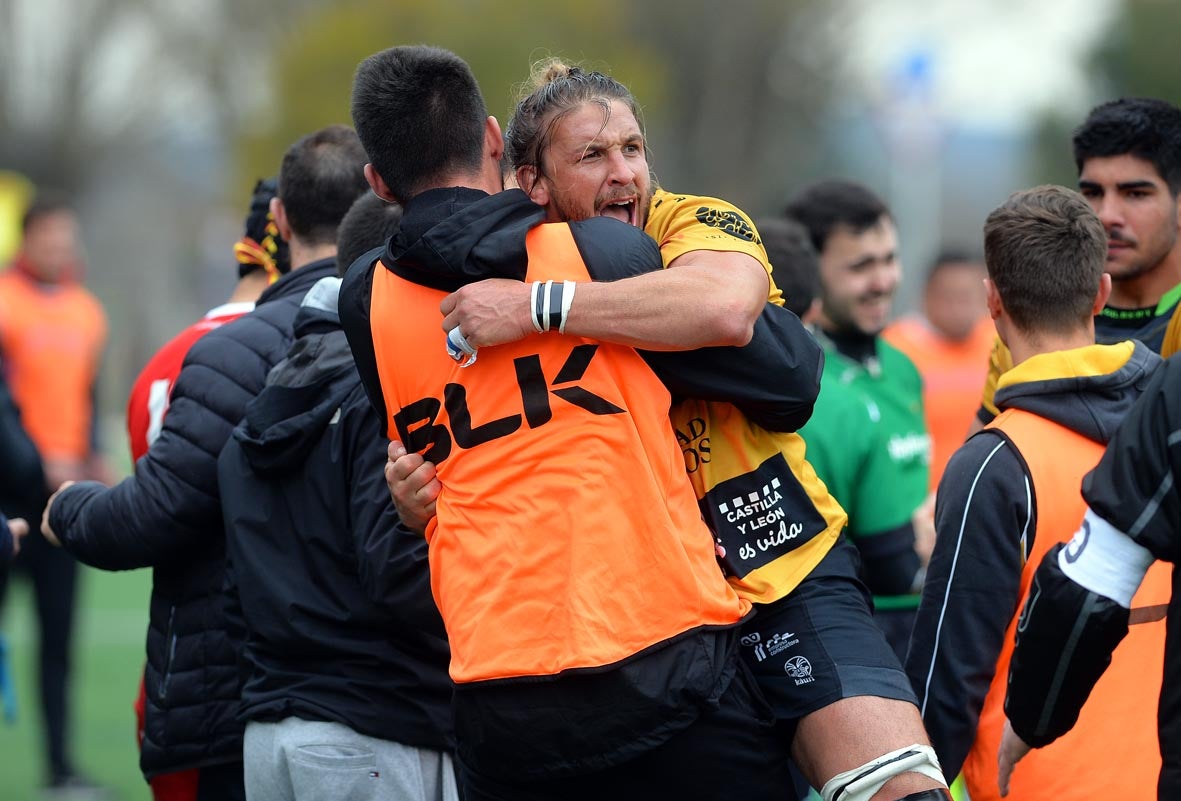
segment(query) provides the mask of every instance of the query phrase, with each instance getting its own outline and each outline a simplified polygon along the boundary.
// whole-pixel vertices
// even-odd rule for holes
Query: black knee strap
[[[896,801],[950,801],[952,797],[948,789],[941,788],[931,789],[909,794]]]

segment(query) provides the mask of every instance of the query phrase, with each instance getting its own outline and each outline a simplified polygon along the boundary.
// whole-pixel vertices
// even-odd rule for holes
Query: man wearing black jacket
[[[249,402],[263,387],[269,370],[286,355],[299,302],[316,280],[335,274],[336,228],[352,202],[364,191],[364,153],[354,133],[346,126],[331,126],[300,139],[285,154],[280,172],[278,196],[272,203],[280,233],[290,245],[291,271],[263,292],[253,312],[204,336],[189,352],[171,394],[171,403],[160,435],[137,465],[135,475],[110,489],[93,482],[63,485],[51,500],[43,518],[42,533],[85,563],[107,571],[152,566],[153,586],[147,642],[147,710],[141,764],[144,775],[200,768],[198,799],[242,798],[242,724],[235,718],[240,694],[238,664],[241,644],[226,615],[223,589],[225,542],[217,479],[217,457]]]
[[[1158,370],[1108,446],[1097,467],[1085,477],[1082,490],[1088,506],[1083,525],[1069,543],[1046,554],[1034,577],[1038,603],[1025,607],[1010,669],[1005,707],[1008,720],[999,753],[1001,792],[1007,792],[1014,764],[1033,747],[1041,748],[1072,729],[1094,685],[1111,663],[1113,651],[1147,610],[1130,609],[1132,600],[1154,561],[1181,562],[1181,493],[1174,477],[1181,475],[1181,356],[1172,356]],[[1163,684],[1157,715],[1162,766],[1157,789],[1159,801],[1181,797],[1181,617],[1181,571],[1172,570],[1172,599],[1168,606]],[[1159,675],[1161,665],[1143,664],[1141,670]],[[1127,766],[1113,763],[1103,768],[1118,772]]]
[[[243,690],[241,715],[247,722],[244,746],[246,793],[251,801],[282,801],[344,795],[347,787],[367,797],[422,801],[442,801],[458,798],[451,760],[449,649],[430,591],[426,540],[401,526],[382,477],[387,445],[361,384],[336,311],[340,278],[322,278],[306,296],[295,320],[295,340],[286,358],[273,371],[218,460],[229,561],[246,631],[245,655],[250,671]],[[347,269],[346,255],[383,241],[398,224],[397,208],[372,195],[363,195],[342,221],[339,266]],[[352,231],[364,238],[359,249],[346,239]]]

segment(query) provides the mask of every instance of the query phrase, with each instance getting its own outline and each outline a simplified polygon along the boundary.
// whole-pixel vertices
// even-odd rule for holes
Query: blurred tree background
[[[300,135],[331,122],[348,122],[352,73],[362,57],[395,44],[425,42],[453,49],[473,65],[493,113],[506,123],[532,62],[551,55],[610,72],[631,87],[643,106],[655,172],[670,188],[725,197],[756,215],[777,212],[793,190],[818,177],[842,176],[865,183],[886,197],[899,223],[907,275],[898,310],[909,308],[927,262],[943,243],[978,249],[980,224],[987,211],[1014,189],[1049,180],[1073,185],[1068,134],[1094,102],[1131,92],[1181,99],[1181,75],[1173,68],[1170,37],[1181,12],[1181,0],[1046,0],[1034,7],[1017,0],[780,0],[601,2],[496,0],[0,0],[0,168],[72,195],[82,215],[89,266],[87,280],[107,305],[114,324],[101,396],[111,421],[110,446],[122,447],[118,421],[130,380],[163,340],[226,296],[234,276],[230,245],[239,235],[245,201],[255,178],[276,173],[283,150]],[[10,227],[16,189],[0,179],[0,231]]]

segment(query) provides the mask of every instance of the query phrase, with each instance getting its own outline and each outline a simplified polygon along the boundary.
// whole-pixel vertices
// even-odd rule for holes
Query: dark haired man
[[[820,257],[821,313],[815,329],[827,352],[822,390],[814,415],[802,431],[811,463],[849,514],[848,532],[861,553],[863,578],[875,597],[875,617],[900,660],[904,658],[931,538],[924,503],[927,497],[930,442],[923,417],[921,377],[908,357],[881,338],[901,275],[896,229],[886,205],[867,188],[851,182],[825,181],[803,188],[789,202],[785,214],[805,226]],[[848,414],[850,403],[828,403],[828,397],[859,394],[868,405],[869,414]]]
[[[356,201],[342,220],[338,235],[337,272],[342,279],[354,261],[372,250],[382,248],[384,244],[398,229],[403,214],[400,204],[390,202],[372,193],[367,193]]]
[[[257,181],[253,190],[242,237],[233,245],[238,279],[227,301],[206,313],[203,318],[182,331],[161,347],[145,365],[133,383],[128,400],[126,421],[133,463],[143,457],[151,444],[160,434],[173,387],[188,351],[197,340],[211,331],[251,311],[261,293],[290,268],[286,243],[281,240],[269,203],[276,196],[277,179],[270,178]],[[196,795],[200,777],[200,769],[155,774],[149,781],[154,801],[191,801]],[[147,701],[144,681],[141,677],[139,692],[135,705],[137,740],[142,748]]]
[[[1112,293],[1107,303],[1096,316],[1095,340],[1103,345],[1135,338],[1159,354],[1170,322],[1181,306],[1181,109],[1161,100],[1146,98],[1124,98],[1097,105],[1071,138],[1080,191],[1098,215],[1107,233],[1106,269],[1112,277]],[[1012,366],[1011,356],[999,342],[991,358],[989,377],[977,416],[980,426],[997,414],[992,398],[999,376]]]
[[[238,719],[240,642],[224,608],[225,540],[218,491],[216,458],[250,399],[262,389],[269,371],[286,353],[300,299],[319,278],[335,274],[336,227],[354,199],[364,191],[364,153],[354,132],[344,126],[331,126],[301,138],[283,156],[276,197],[270,203],[279,233],[289,244],[291,271],[262,292],[254,311],[201,337],[189,350],[172,391],[160,434],[136,465],[136,475],[109,489],[94,483],[64,484],[50,501],[43,518],[42,532],[84,563],[107,570],[153,567],[153,588],[147,644],[147,707],[141,767],[146,777],[198,767],[197,798],[242,798],[242,724]]]
[[[819,314],[820,297],[819,260],[805,228],[795,221],[781,217],[766,217],[757,221],[756,226],[774,273],[774,279],[782,294],[785,308],[793,312],[806,324],[812,324]]]
[[[340,277],[325,277],[309,290],[294,321],[294,340],[286,358],[275,367],[219,457],[219,483],[235,596],[246,631],[244,654],[250,669],[242,690],[241,717],[245,719],[244,768],[247,796],[253,801],[289,801],[350,795],[406,801],[455,801],[458,797],[453,767],[447,642],[430,591],[425,540],[401,526],[382,478],[387,445],[359,379],[336,311]],[[397,230],[399,207],[367,193],[355,202],[340,224],[338,256],[373,250]]]
[[[972,801],[997,800],[997,750],[1004,720],[1002,704],[1020,601],[1038,593],[1029,585],[1041,556],[1073,535],[1085,511],[1079,484],[1149,381],[1161,359],[1140,342],[1094,345],[1094,315],[1105,305],[1111,280],[1104,272],[1105,238],[1102,224],[1082,196],[1061,187],[1040,187],[1015,194],[990,214],[984,228],[989,312],[1017,365],[1003,376],[996,396],[1003,413],[954,454],[939,489],[936,519],[938,536],[907,661],[908,671],[920,697],[925,722],[941,761],[950,773],[962,769]],[[1159,765],[1152,718],[1160,677],[1144,670],[1163,659],[1165,628],[1159,619],[1138,627],[1115,655],[1115,664],[1071,738],[1033,756],[1014,778],[1013,795],[1021,801],[1149,797]],[[1135,607],[1154,607],[1168,602],[1171,581],[1161,565],[1136,595]]]

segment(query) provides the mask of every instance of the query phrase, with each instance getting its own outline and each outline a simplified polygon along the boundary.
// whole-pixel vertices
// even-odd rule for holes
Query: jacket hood
[[[270,371],[264,390],[247,405],[245,419],[233,433],[251,467],[260,474],[277,474],[299,469],[312,447],[335,417],[342,402],[357,384],[356,367],[337,314],[337,302],[341,278],[325,277],[318,281],[304,298],[294,322],[295,340],[286,357]]]
[[[995,399],[998,409],[1017,408],[1050,419],[1096,442],[1107,443],[1147,385],[1152,374],[1162,359],[1139,341],[1126,341],[1113,345],[1095,345],[1034,356],[1003,374],[998,383]]]
[[[525,235],[530,228],[544,221],[545,211],[520,190],[510,190],[492,195],[479,190],[459,187],[430,190],[417,196],[406,204],[399,230],[389,241],[382,256],[382,263],[397,274],[415,283],[444,291],[453,291],[468,283],[490,277],[524,278],[527,266]]]

